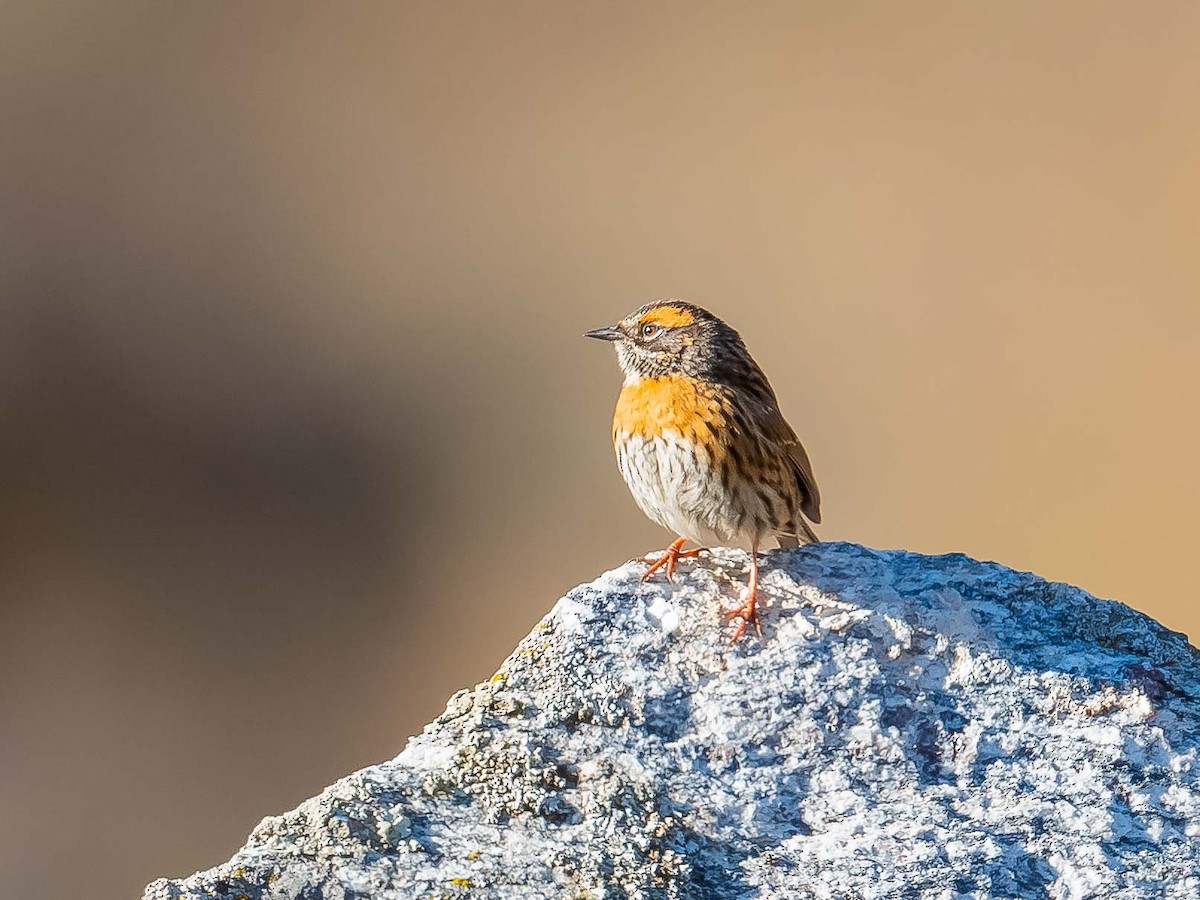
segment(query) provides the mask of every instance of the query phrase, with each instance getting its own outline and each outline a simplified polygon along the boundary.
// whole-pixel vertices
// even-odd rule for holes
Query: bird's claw
[[[735,645],[745,632],[748,626],[752,624],[758,636],[762,638],[762,630],[757,608],[757,597],[751,594],[742,605],[732,610],[728,610],[723,613],[724,617],[729,618],[740,617],[742,620],[735,631],[730,643]]]
[[[640,578],[640,583],[644,584],[654,573],[665,566],[666,570],[665,574],[668,582],[673,582],[673,576],[679,560],[687,558],[698,558],[702,548],[687,550],[681,549],[687,539],[681,538],[674,542],[657,558],[641,557],[635,560],[650,565]]]

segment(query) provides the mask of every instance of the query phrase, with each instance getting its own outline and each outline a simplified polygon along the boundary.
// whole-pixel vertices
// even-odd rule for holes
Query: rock
[[[725,549],[681,567],[673,588],[660,581],[638,587],[639,564],[629,564],[567,594],[488,681],[452,697],[445,712],[394,759],[350,775],[290,813],[265,819],[229,863],[182,880],[153,882],[146,899],[205,898],[262,900],[439,897],[584,898],[1105,897],[1200,897],[1200,675],[1196,648],[1140,613],[1072,587],[957,555],[933,557],[823,543],[764,557],[764,636],[728,646],[731,627],[717,612],[732,605],[746,576],[748,556]]]

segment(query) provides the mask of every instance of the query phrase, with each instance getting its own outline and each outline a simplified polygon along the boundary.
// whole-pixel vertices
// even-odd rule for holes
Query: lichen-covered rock
[[[565,596],[488,682],[452,697],[445,712],[393,760],[352,774],[289,814],[265,819],[231,862],[187,879],[150,884],[146,899],[205,898],[262,900],[439,897],[584,898],[957,898],[1200,897],[1200,671],[1196,649],[1142,614],[1074,588],[957,555],[934,557],[823,543],[764,558],[765,633],[732,646],[719,610],[732,605],[747,574],[746,554],[720,550],[680,569],[675,585],[637,583],[642,566],[628,564]]]

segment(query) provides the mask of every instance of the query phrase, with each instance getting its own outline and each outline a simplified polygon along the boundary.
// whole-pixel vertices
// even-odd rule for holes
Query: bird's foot
[[[757,590],[751,587],[743,596],[743,604],[735,609],[726,611],[722,614],[727,618],[740,617],[742,620],[735,631],[730,643],[735,644],[742,637],[748,626],[752,625],[761,639],[762,632],[757,606]]]
[[[636,561],[650,564],[640,579],[640,583],[645,583],[651,575],[665,566],[666,570],[665,574],[668,581],[673,581],[673,576],[679,560],[687,558],[697,558],[701,552],[703,548],[697,548],[689,550],[681,549],[688,539],[681,537],[671,543],[661,555],[655,558],[645,557],[640,557]]]

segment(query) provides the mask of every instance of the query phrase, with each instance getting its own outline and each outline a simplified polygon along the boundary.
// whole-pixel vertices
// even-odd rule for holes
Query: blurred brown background
[[[454,690],[486,676],[563,590],[667,539],[635,511],[610,457],[609,418],[619,379],[612,353],[579,335],[664,294],[702,301],[742,330],[811,451],[826,499],[824,536],[932,552],[962,550],[1123,599],[1181,631],[1200,631],[1196,463],[1200,317],[1200,4],[851,4],[666,5],[478,2],[453,4],[4,4],[0,27],[0,896],[133,897],[155,875],[181,875],[225,859],[262,815],[288,809],[347,771],[392,756]]]

